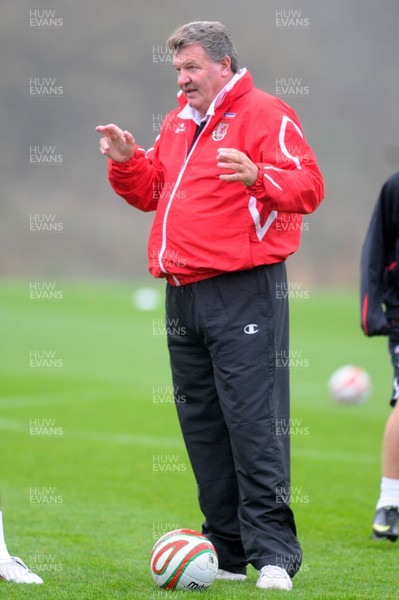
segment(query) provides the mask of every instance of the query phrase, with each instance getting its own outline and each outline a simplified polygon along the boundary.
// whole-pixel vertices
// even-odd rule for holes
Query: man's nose
[[[180,71],[179,75],[178,76],[178,83],[179,87],[183,87],[183,86],[188,84],[191,81],[188,73],[186,72]]]

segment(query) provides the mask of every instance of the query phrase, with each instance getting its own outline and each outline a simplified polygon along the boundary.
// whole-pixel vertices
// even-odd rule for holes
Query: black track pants
[[[290,458],[289,435],[280,434],[289,430],[289,389],[288,304],[281,291],[286,287],[286,272],[284,262],[248,270],[230,273],[179,287],[167,286],[166,300],[168,343],[178,415],[186,446],[198,486],[200,507],[205,517],[203,532],[214,544],[219,556],[220,568],[243,574],[248,563],[259,569],[267,564],[282,566],[293,576],[301,564],[301,549],[297,538],[293,514],[289,506],[290,478]],[[184,396],[185,402],[178,402]]]

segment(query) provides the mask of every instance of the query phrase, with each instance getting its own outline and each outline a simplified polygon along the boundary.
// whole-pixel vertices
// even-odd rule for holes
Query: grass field
[[[20,556],[46,581],[42,587],[0,583],[0,597],[61,600],[126,598],[151,599],[187,596],[185,592],[163,592],[153,584],[148,568],[148,557],[155,539],[168,530],[183,527],[199,529],[202,517],[196,502],[196,489],[174,412],[165,336],[162,330],[163,308],[143,313],[133,307],[131,300],[133,285],[108,283],[89,286],[57,282],[58,299],[31,299],[29,282],[3,282],[0,287],[1,305],[0,484],[6,539],[10,553]],[[381,437],[386,419],[392,378],[385,338],[366,340],[359,329],[358,302],[356,294],[309,291],[308,297],[291,301],[291,353],[298,359],[291,371],[292,395],[292,490],[299,537],[304,549],[304,561],[289,597],[295,599],[352,598],[398,598],[397,569],[399,544],[370,541],[370,525],[379,490]],[[327,396],[326,383],[333,370],[346,363],[357,363],[368,370],[373,380],[373,396],[361,406],[338,406]],[[219,600],[281,597],[284,592],[267,592],[255,589],[256,571],[250,567],[247,583],[216,582],[200,597]]]

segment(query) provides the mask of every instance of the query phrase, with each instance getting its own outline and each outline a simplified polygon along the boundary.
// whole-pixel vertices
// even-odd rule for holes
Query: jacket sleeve
[[[392,178],[383,187],[373,212],[361,253],[361,281],[360,285],[361,315],[361,327],[366,336],[387,335],[389,331],[388,323],[384,309],[384,297],[391,278],[389,272],[396,267],[396,263],[389,264],[395,256],[396,237],[393,230],[393,223],[394,211],[399,202],[399,187]]]
[[[134,156],[129,160],[123,163],[119,163],[109,159],[108,162],[108,175],[110,183],[115,192],[123,198],[131,205],[145,212],[156,210],[160,193],[164,179],[163,167],[157,159],[157,141],[155,146],[147,152],[142,148],[136,145]]]
[[[286,105],[281,105],[286,108],[278,111],[270,126],[259,143],[260,151],[259,161],[254,160],[259,169],[258,177],[254,185],[247,188],[248,192],[258,200],[267,203],[268,207],[272,210],[294,213],[306,214],[314,211],[323,199],[324,195],[324,186],[323,177],[317,165],[315,155],[306,141],[298,119],[294,111]]]

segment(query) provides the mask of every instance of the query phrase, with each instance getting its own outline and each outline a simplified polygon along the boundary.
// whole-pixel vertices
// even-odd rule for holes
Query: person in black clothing
[[[388,539],[394,542],[398,538],[399,500],[399,405],[397,401],[399,396],[399,171],[388,179],[383,186],[374,210],[362,250],[361,261],[361,326],[366,336],[386,335],[389,341],[388,345],[394,372],[393,390],[390,405],[394,407],[386,425],[383,442],[381,491],[373,522],[372,539]]]

